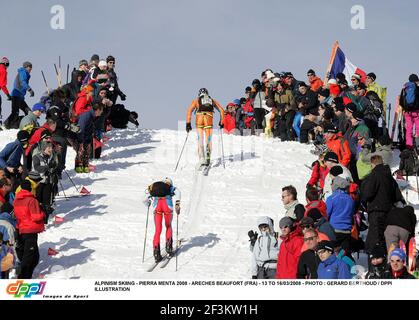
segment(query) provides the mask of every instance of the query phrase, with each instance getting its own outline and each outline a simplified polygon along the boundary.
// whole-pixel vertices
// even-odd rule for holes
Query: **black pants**
[[[61,151],[58,155],[59,164],[58,162],[58,172],[60,176],[62,172],[65,168],[66,161],[67,147],[67,140],[65,137],[56,135],[53,135],[52,137],[53,141],[57,143],[61,147]]]
[[[6,119],[5,123],[6,127],[11,128],[15,128],[17,120],[18,120],[19,116],[19,110],[21,110],[27,115],[31,110],[26,103],[25,100],[17,97],[12,97],[12,103],[11,112],[10,116]],[[16,128],[18,128],[19,124],[18,123]]]
[[[52,210],[50,209],[52,205],[53,199],[53,187],[51,183],[40,183],[37,188],[36,190],[37,196],[37,198],[40,204],[42,204],[46,212],[45,223],[49,222],[48,221],[49,216]]]
[[[387,212],[377,211],[369,212],[368,217],[369,226],[366,240],[365,244],[365,248],[367,253],[371,253],[372,249],[377,245],[382,247],[386,249],[386,245],[385,238],[384,234],[386,227]]]
[[[351,246],[350,248],[351,240],[351,234],[349,233],[344,233],[336,232],[335,230],[336,238],[335,246],[338,247],[339,247],[345,251],[348,256],[351,254]]]
[[[256,129],[263,129],[263,122],[265,115],[265,109],[261,108],[255,108],[254,111],[254,116],[256,124]]]
[[[18,245],[16,248],[16,252],[19,259],[21,263],[21,269],[17,279],[31,279],[35,268],[38,265],[39,261],[38,237],[37,233],[32,234],[22,234],[18,236]]]

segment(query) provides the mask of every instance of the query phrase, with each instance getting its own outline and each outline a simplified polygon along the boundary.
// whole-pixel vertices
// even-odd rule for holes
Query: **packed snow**
[[[214,133],[212,163],[208,177],[194,170],[198,161],[195,131],[190,133],[178,169],[174,172],[175,165],[186,137],[186,131],[128,129],[111,131],[106,134],[109,138],[100,160],[93,162],[96,167],[95,172],[88,174],[75,174],[73,169],[75,153],[70,147],[67,157],[67,171],[78,187],[85,186],[92,194],[84,197],[70,197],[78,193],[65,173],[62,182],[66,199],[60,186],[60,195],[56,201],[56,215],[65,219],[62,223],[55,223],[52,217],[45,232],[39,235],[40,262],[33,274],[37,278],[80,279],[107,278],[164,278],[205,279],[212,278],[245,279],[250,278],[250,258],[248,230],[257,230],[256,221],[259,216],[266,215],[274,218],[276,231],[279,220],[285,213],[281,200],[281,187],[292,184],[297,188],[299,201],[304,204],[306,185],[311,173],[308,167],[317,157],[309,152],[313,146],[253,136],[237,136]],[[142,203],[148,185],[167,176],[172,178],[176,187],[182,191],[181,211],[178,222],[179,238],[183,240],[178,259],[178,272],[174,271],[176,264],[174,257],[164,270],[158,267],[152,272],[146,272],[154,260],[152,256],[152,240],[154,232],[153,214],[149,212],[149,219],[144,264],[142,260],[146,227],[147,207]],[[16,130],[0,131],[0,148],[15,139]],[[409,189],[409,200],[418,211],[419,207],[418,194]],[[59,252],[54,256],[48,256],[48,247]],[[177,222],[175,217],[172,224],[175,240]],[[222,158],[221,137],[224,145],[224,162]],[[163,227],[161,247],[165,244]],[[361,258],[359,264],[365,264],[365,258]]]

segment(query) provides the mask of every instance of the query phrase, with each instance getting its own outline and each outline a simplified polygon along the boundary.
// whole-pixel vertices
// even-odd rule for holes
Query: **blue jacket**
[[[299,140],[300,137],[300,134],[301,120],[303,116],[301,112],[297,112],[295,115],[293,122],[293,126],[292,126]]]
[[[7,167],[11,167],[16,168],[20,166],[21,165],[20,161],[24,150],[22,144],[17,140],[6,145],[2,151],[0,153],[0,168],[3,169]]]
[[[354,210],[355,206],[354,202],[351,197],[347,193],[340,189],[337,189],[327,198],[326,203],[327,209],[327,213],[331,226],[336,230],[341,230],[350,231],[352,228]]]
[[[320,262],[317,272],[318,276],[318,279],[351,279],[352,277],[347,264],[341,260],[336,257],[333,253],[327,260]]]
[[[80,128],[80,133],[79,131],[78,138],[79,142],[84,143],[91,143],[93,134],[94,132],[94,120],[95,116],[94,111],[95,110],[91,109],[90,110],[83,113],[79,116],[78,120],[78,124]]]
[[[14,84],[13,90],[11,94],[12,97],[17,97],[23,99],[24,99],[25,96],[28,89],[30,89],[29,82],[30,78],[30,74],[29,73],[25,68],[22,67],[17,70],[18,73],[15,79]]]

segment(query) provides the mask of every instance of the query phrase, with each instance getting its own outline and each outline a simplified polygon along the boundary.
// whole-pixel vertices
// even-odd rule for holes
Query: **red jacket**
[[[80,116],[80,114],[90,110],[91,108],[91,104],[93,100],[93,99],[90,95],[88,96],[86,92],[83,91],[78,94],[78,98],[76,100],[74,104],[74,112],[76,117]]]
[[[233,114],[229,113],[225,113],[225,117],[223,122],[224,126],[224,132],[228,134],[233,133],[234,133],[235,127],[236,129],[235,116],[233,112]]]
[[[254,113],[254,109],[252,105],[253,101],[252,99],[249,99],[246,103],[243,108],[243,112],[247,115],[244,118],[245,129],[246,127],[247,129],[251,128],[251,124],[254,118],[253,113]]]
[[[325,202],[321,200],[315,200],[310,202],[305,206],[306,210],[304,216],[305,217],[307,216],[308,212],[309,211],[314,208],[317,208],[326,219],[327,221],[328,219],[327,212],[327,208]]]
[[[334,134],[330,140],[326,142],[326,143],[328,150],[333,152],[337,154],[338,156],[339,164],[340,162],[343,166],[348,167],[351,159],[351,152],[349,146],[349,142],[345,139],[343,138],[341,133],[337,133],[339,134]]]
[[[319,77],[315,77],[311,82],[310,80],[311,90],[315,92],[316,92],[323,86],[323,82]]]
[[[7,88],[7,69],[4,64],[0,64],[0,90],[4,90],[2,91],[7,95],[9,95],[9,92]]]
[[[326,166],[322,166],[319,161],[316,161],[312,169],[312,174],[308,184],[314,187],[315,187],[318,182],[320,187],[322,190],[324,187],[324,182],[329,170]]]
[[[39,233],[45,230],[44,226],[44,222],[45,214],[41,209],[38,201],[32,193],[26,190],[22,190],[17,193],[14,203],[14,210],[15,216],[17,220],[17,228],[20,234]]]
[[[40,142],[42,134],[43,134],[45,130],[48,130],[52,135],[52,130],[46,122],[44,125],[37,129],[35,131],[29,140],[28,145],[30,145],[26,148],[25,153],[26,157],[32,150],[32,147],[36,144]]]
[[[296,279],[297,273],[298,262],[301,254],[301,249],[304,243],[303,236],[299,227],[292,232],[286,237],[282,238],[282,242],[280,246],[280,250],[278,256],[276,276],[277,279]]]

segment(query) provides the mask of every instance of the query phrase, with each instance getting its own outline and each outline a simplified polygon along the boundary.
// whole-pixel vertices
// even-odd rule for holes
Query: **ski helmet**
[[[6,65],[4,66],[9,66],[9,61],[7,57],[2,57],[0,61],[0,63]]]
[[[205,88],[201,88],[200,90],[199,88],[198,96],[204,95],[204,94],[208,95],[208,90]]]
[[[171,178],[167,177],[166,176],[163,180],[163,182],[164,182],[170,185],[171,186],[173,186],[173,182]]]

